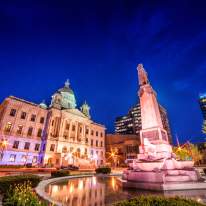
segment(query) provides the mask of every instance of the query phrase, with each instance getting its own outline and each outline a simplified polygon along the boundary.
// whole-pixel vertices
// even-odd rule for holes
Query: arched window
[[[77,148],[77,157],[80,157],[81,152],[80,148]]]
[[[67,147],[66,146],[62,148],[62,153],[67,153]]]

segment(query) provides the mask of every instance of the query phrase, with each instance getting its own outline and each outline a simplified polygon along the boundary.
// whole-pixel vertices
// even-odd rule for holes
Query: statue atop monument
[[[137,70],[138,72],[139,85],[141,86],[144,85],[149,84],[148,76],[146,71],[145,70],[143,66],[143,64],[138,64]]]

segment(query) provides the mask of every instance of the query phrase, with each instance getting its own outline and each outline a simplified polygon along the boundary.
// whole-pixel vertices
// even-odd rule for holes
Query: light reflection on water
[[[93,176],[93,177],[78,178],[69,180],[62,182],[57,183],[50,185],[46,188],[46,191],[53,200],[60,202],[65,206],[108,206],[115,202],[122,200],[131,198],[139,195],[146,194],[173,196],[179,195],[180,196],[192,198],[200,202],[206,202],[206,190],[184,191],[175,191],[163,193],[143,191],[123,189],[120,184],[116,177],[97,177]]]

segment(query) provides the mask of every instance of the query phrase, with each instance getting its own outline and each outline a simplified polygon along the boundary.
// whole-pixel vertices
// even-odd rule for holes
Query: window
[[[88,138],[87,137],[85,141],[87,145],[88,142]]]
[[[26,112],[22,112],[21,115],[21,119],[25,119],[26,117]]]
[[[82,133],[82,127],[79,128],[80,133]]]
[[[39,151],[40,145],[41,144],[35,144],[35,151]]]
[[[44,117],[41,117],[40,119],[40,123],[43,124],[44,122]]]
[[[13,145],[13,149],[18,149],[19,145],[19,141],[14,141]]]
[[[75,131],[75,125],[72,126],[72,131]]]
[[[91,139],[91,146],[93,146],[93,139]]]
[[[101,151],[101,157],[103,157],[103,151]]]
[[[27,136],[32,136],[33,128],[31,127],[29,127],[27,134]]]
[[[70,126],[67,122],[66,126],[66,130],[69,130]]]
[[[86,134],[89,134],[89,129],[86,129]]]
[[[26,155],[22,155],[21,159],[22,160],[20,161],[25,163],[27,160],[27,156]]]
[[[5,132],[10,132],[11,130],[12,124],[9,122],[8,122],[5,127]]]
[[[91,150],[91,156],[93,156],[93,150]]]
[[[85,148],[85,152],[84,150],[85,155],[87,155],[87,148]]]
[[[101,141],[101,147],[103,147],[103,141]]]
[[[21,125],[19,125],[17,129],[17,133],[18,135],[22,134],[22,132],[23,126]]]
[[[72,153],[74,149],[73,147],[70,147],[70,153]]]
[[[55,149],[55,144],[51,144],[50,149],[50,151],[54,151]]]
[[[14,117],[16,114],[16,109],[11,109],[10,114],[10,116]]]
[[[11,162],[15,162],[16,158],[16,155],[15,154],[11,154],[9,160]]]
[[[36,116],[37,115],[32,114],[31,117],[31,121],[35,122]]]
[[[38,128],[37,137],[41,137],[42,135],[42,129],[40,128],[39,130]]]
[[[103,137],[103,133],[101,131],[100,136]]]
[[[93,136],[94,135],[94,131],[92,129],[91,131],[91,135]]]
[[[98,131],[96,131],[96,136],[98,136]]]
[[[62,149],[62,153],[67,153],[67,147],[63,147]]]
[[[32,160],[32,163],[37,163],[37,156],[34,156]]]
[[[98,140],[96,140],[96,147],[98,147]]]
[[[26,142],[24,146],[24,147],[25,150],[29,150],[30,146],[30,143],[28,142]]]

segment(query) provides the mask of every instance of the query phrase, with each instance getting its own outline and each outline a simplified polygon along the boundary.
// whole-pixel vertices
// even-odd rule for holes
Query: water
[[[46,191],[52,199],[61,203],[65,206],[108,206],[115,202],[131,198],[140,195],[146,195],[150,194],[154,195],[175,196],[181,196],[194,199],[199,202],[206,203],[206,190],[184,191],[175,191],[163,193],[158,192],[154,192],[125,189],[122,188],[120,182],[118,181],[118,177],[100,177],[92,176],[94,177],[89,177],[72,179],[65,181],[49,185],[46,189]]]

